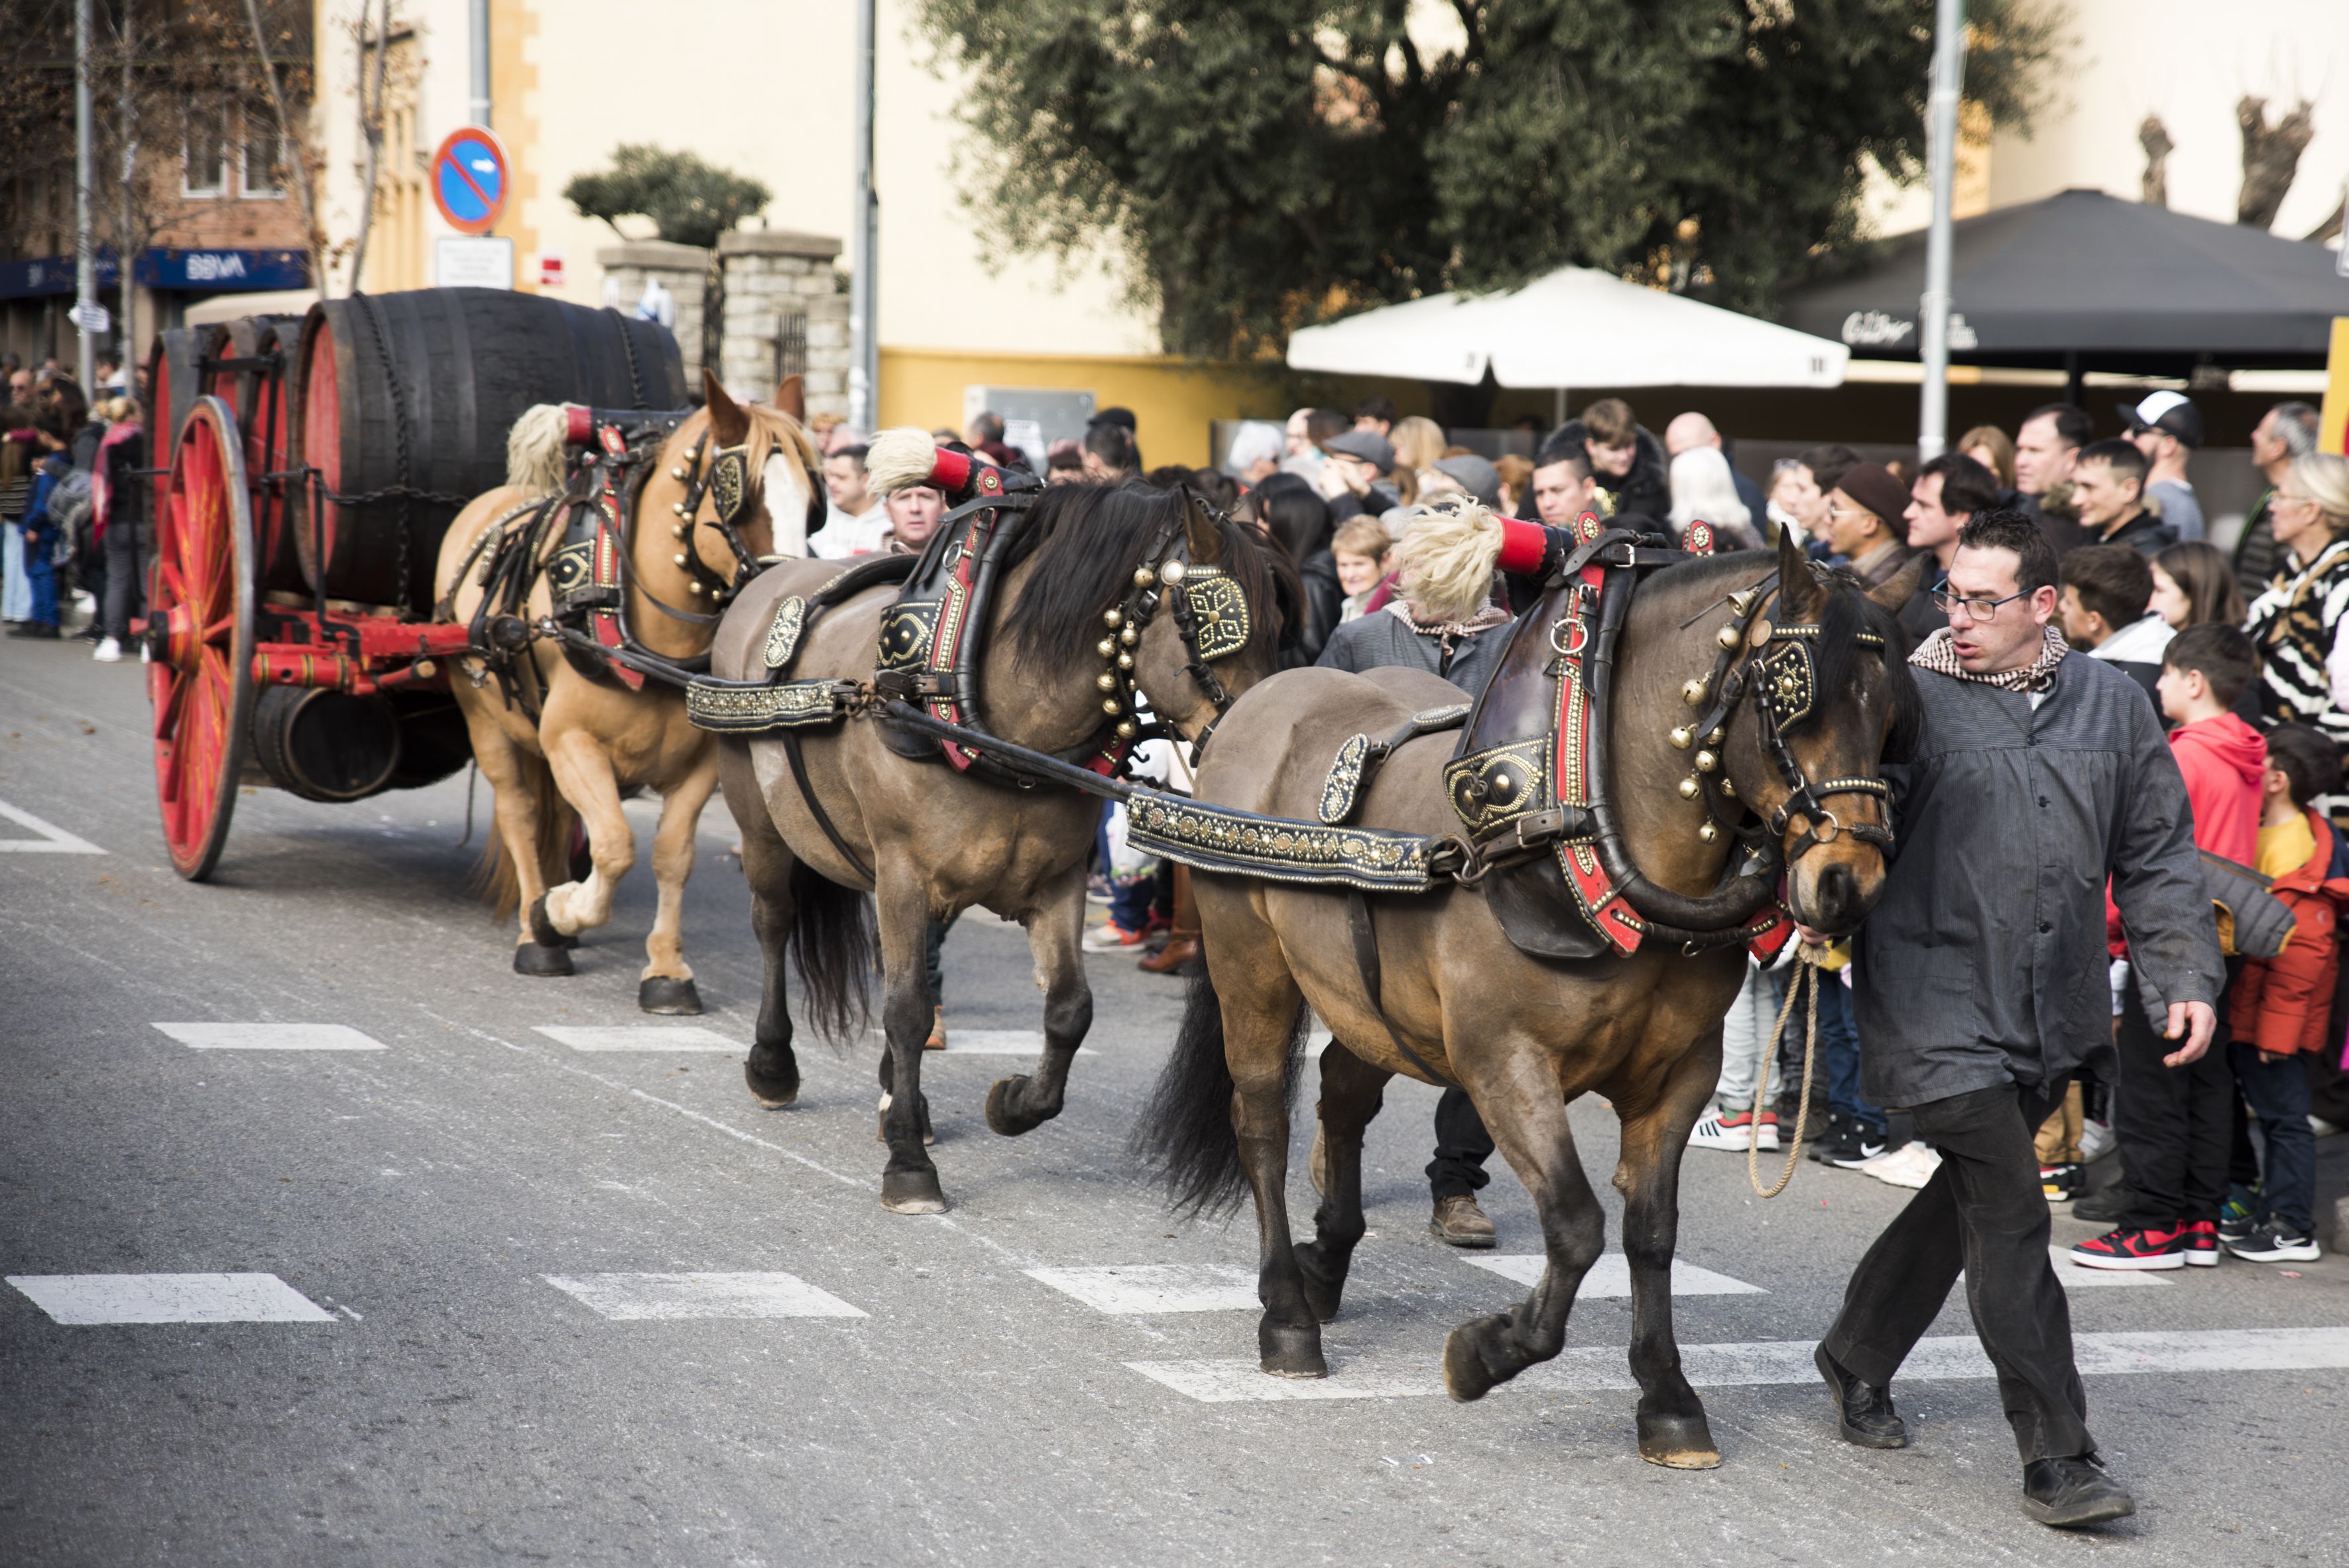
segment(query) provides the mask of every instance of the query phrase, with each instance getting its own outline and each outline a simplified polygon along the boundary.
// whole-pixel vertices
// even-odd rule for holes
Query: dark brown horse
[[[739,825],[765,967],[764,999],[744,1072],[751,1092],[771,1108],[791,1104],[800,1085],[782,961],[791,947],[817,1025],[838,1038],[862,1016],[872,934],[862,892],[873,892],[884,975],[885,1206],[898,1212],[940,1212],[947,1204],[925,1142],[919,1059],[934,1016],[924,957],[926,928],[978,904],[1026,926],[1044,1000],[1044,1047],[1037,1070],[995,1082],[985,1102],[989,1127],[1018,1136],[1060,1114],[1070,1061],[1090,1026],[1092,1005],[1080,950],[1087,859],[1102,808],[1099,799],[1065,787],[1017,788],[957,772],[941,760],[909,760],[887,744],[885,716],[867,715],[783,739],[723,740],[720,783]],[[1122,665],[1161,721],[1185,738],[1198,735],[1226,702],[1277,666],[1280,593],[1295,603],[1294,577],[1278,552],[1243,528],[1206,511],[1190,493],[1068,485],[1037,497],[1005,562],[980,659],[982,722],[999,738],[1050,754],[1112,738]],[[759,577],[725,617],[714,646],[713,673],[738,680],[760,671],[770,627],[787,595],[812,596],[843,564],[811,560],[775,566]],[[791,668],[794,678],[872,679],[884,617],[897,590],[874,587],[813,619]],[[1236,587],[1249,609],[1247,634],[1201,662],[1192,618],[1171,610],[1186,577],[1195,588],[1209,575]]]
[[[1548,1266],[1522,1307],[1467,1322],[1449,1336],[1444,1368],[1451,1395],[1467,1401],[1560,1350],[1576,1289],[1601,1252],[1604,1216],[1578,1159],[1566,1106],[1586,1092],[1606,1095],[1621,1120],[1619,1188],[1636,1321],[1629,1359],[1640,1385],[1640,1453],[1656,1463],[1698,1469],[1719,1463],[1701,1404],[1679,1368],[1670,1296],[1681,1154],[1719,1075],[1723,1016],[1740,985],[1745,954],[1734,944],[1685,956],[1681,944],[1649,937],[1635,953],[1581,961],[1536,959],[1513,947],[1479,889],[1371,897],[1381,1006],[1373,1003],[1343,892],[1201,872],[1194,880],[1208,966],[1136,1142],[1166,1173],[1177,1200],[1213,1208],[1252,1191],[1259,1225],[1262,1369],[1284,1377],[1326,1376],[1319,1324],[1336,1315],[1351,1252],[1365,1231],[1360,1191],[1361,1137],[1394,1073],[1464,1086],[1537,1207]],[[1742,614],[1728,595],[1748,588],[1754,635],[1775,619],[1812,631],[1818,699],[1782,739],[1818,790],[1869,779],[1914,697],[1888,604],[1914,589],[1913,572],[1872,596],[1790,549],[1669,566],[1638,588],[1618,644],[1606,769],[1622,841],[1661,900],[1713,891],[1731,851],[1692,788],[1687,684],[1712,672],[1716,656],[1759,657],[1728,625]],[[1198,774],[1198,799],[1268,814],[1310,820],[1335,753],[1350,736],[1396,734],[1413,712],[1457,700],[1457,689],[1420,671],[1381,670],[1375,677],[1312,669],[1267,682],[1232,708]],[[1813,842],[1828,825],[1799,812],[1783,821],[1789,907],[1803,924],[1838,934],[1857,925],[1881,888],[1882,801],[1872,794],[1848,804],[1831,841]],[[1328,1176],[1311,1243],[1293,1246],[1285,1199],[1290,1116],[1308,1003],[1336,1037],[1322,1057],[1319,1115]],[[1460,830],[1439,771],[1454,748],[1450,736],[1402,745],[1369,783],[1358,820],[1365,825],[1440,835]],[[1739,704],[1716,751],[1734,797],[1765,818],[1791,795],[1778,758],[1764,753],[1754,706]]]

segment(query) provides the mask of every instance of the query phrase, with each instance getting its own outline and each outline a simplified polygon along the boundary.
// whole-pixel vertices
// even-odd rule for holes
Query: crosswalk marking
[[[1040,1057],[1045,1041],[1041,1030],[1021,1029],[970,1028],[956,1026],[949,1022],[945,1055],[960,1055]],[[885,1033],[877,1026],[869,1032],[877,1037]],[[1085,1044],[1080,1051],[1091,1052],[1096,1048]]]
[[[1672,1265],[1671,1295],[1681,1296],[1767,1294],[1760,1287],[1677,1259]],[[1628,1297],[1631,1295],[1628,1259],[1622,1253],[1603,1253],[1585,1275],[1577,1298]],[[1543,1254],[1501,1254],[1483,1257],[1467,1257],[1464,1261],[1530,1287],[1538,1283],[1547,1262]]]
[[[356,1029],[343,1025],[317,1024],[217,1023],[156,1023],[153,1027],[192,1049],[224,1049],[363,1051],[385,1050],[388,1047]]]
[[[104,855],[107,851],[15,806],[0,800],[0,818],[16,823],[41,836],[30,839],[13,837],[0,838],[0,852],[55,853]]]
[[[570,1276],[549,1274],[542,1277],[605,1317],[613,1320],[749,1319],[799,1317],[864,1317],[862,1310],[791,1274],[780,1272],[737,1273],[611,1273]]]
[[[2164,1331],[2075,1335],[2075,1363],[2084,1376],[2221,1371],[2302,1371],[2349,1367],[2349,1327]],[[1328,1379],[1299,1380],[1265,1375],[1254,1360],[1235,1358],[1124,1363],[1129,1368],[1192,1398],[1206,1403],[1430,1397],[1444,1393],[1441,1375],[1432,1364],[1404,1365],[1335,1358]],[[1682,1367],[1691,1384],[1700,1387],[1818,1383],[1810,1340],[1681,1346]],[[1573,1393],[1636,1388],[1622,1347],[1570,1347],[1553,1361],[1529,1369],[1501,1390]],[[1990,1378],[1993,1368],[1973,1336],[1948,1336],[1920,1340],[1900,1369],[1895,1383]]]
[[[2059,1282],[2067,1289],[2163,1286],[2172,1283],[2157,1273],[2139,1271],[2115,1271],[2089,1268],[2072,1262],[2069,1248],[2060,1244],[2053,1244],[2048,1249]],[[1963,1275],[1961,1272],[1959,1289],[1962,1289]]]
[[[536,1026],[534,1031],[578,1052],[741,1053],[746,1047],[701,1026]]]
[[[189,1274],[106,1274],[6,1276],[6,1283],[33,1301],[56,1323],[73,1326],[112,1325],[337,1322],[336,1318],[271,1273],[192,1273]]]
[[[1133,1315],[1260,1309],[1254,1271],[1240,1267],[1221,1265],[1144,1264],[1026,1270],[1028,1275],[1107,1315]]]

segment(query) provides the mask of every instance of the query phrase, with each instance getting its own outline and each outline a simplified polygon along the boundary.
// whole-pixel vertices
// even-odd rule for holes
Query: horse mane
[[[1102,664],[1094,646],[1103,634],[1102,614],[1123,601],[1155,542],[1184,526],[1189,490],[1161,490],[1129,482],[1119,486],[1075,484],[1049,487],[1034,501],[1002,564],[1006,573],[1033,560],[1037,566],[1001,624],[1014,637],[1021,675],[1048,681],[1094,676]],[[1209,512],[1223,544],[1218,567],[1233,579],[1254,608],[1247,653],[1268,657],[1278,644],[1281,617],[1292,616],[1302,593],[1285,553],[1220,513]]]
[[[509,430],[506,484],[536,494],[549,494],[563,489],[567,465],[567,410],[563,404],[539,404],[526,409]],[[761,472],[767,460],[779,447],[795,449],[811,481],[821,487],[822,458],[800,422],[782,409],[764,404],[741,405],[750,423],[745,441],[747,464],[753,477]],[[706,407],[682,422],[670,440],[688,443],[709,426]]]
[[[1910,640],[1894,613],[1868,598],[1866,585],[1847,569],[1814,568],[1814,575],[1824,594],[1816,618],[1821,632],[1812,642],[1812,659],[1817,688],[1824,693],[1842,693],[1860,676],[1863,658],[1875,659],[1877,652],[1859,642],[1861,633],[1872,633],[1883,640],[1882,662],[1892,713],[1892,727],[1883,750],[1887,761],[1904,760],[1913,752],[1921,722],[1920,701],[1907,658]],[[1723,593],[1754,580],[1756,569],[1765,571],[1776,559],[1770,552],[1747,551],[1677,564],[1658,574],[1658,580],[1702,592],[1716,579],[1737,579],[1721,583]]]

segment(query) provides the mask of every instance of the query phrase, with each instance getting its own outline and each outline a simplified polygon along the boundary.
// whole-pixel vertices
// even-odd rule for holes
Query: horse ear
[[[1867,596],[1874,603],[1888,610],[1898,612],[1915,595],[1922,583],[1927,557],[1923,551],[1913,554],[1903,567],[1884,583],[1869,590]]]
[[[713,371],[704,366],[705,406],[709,416],[711,435],[719,447],[738,446],[746,438],[750,426],[749,416],[727,393]]]
[[[1185,511],[1188,554],[1195,563],[1211,565],[1219,563],[1224,551],[1224,540],[1220,530],[1207,513],[1203,498],[1185,485],[1178,493]]]
[[[1808,619],[1817,609],[1825,594],[1806,552],[1796,542],[1792,528],[1781,531],[1779,548],[1778,573],[1780,584],[1778,620],[1783,623]]]
[[[778,387],[773,399],[773,406],[791,416],[796,421],[805,423],[804,381],[802,376],[795,374],[785,378]]]

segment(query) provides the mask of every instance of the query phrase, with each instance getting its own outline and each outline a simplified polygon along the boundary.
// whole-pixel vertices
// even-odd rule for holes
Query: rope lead
[[[1749,1144],[1749,1183],[1756,1195],[1766,1200],[1776,1196],[1788,1186],[1801,1155],[1810,1100],[1817,1034],[1817,1002],[1826,947],[1805,943],[1798,947],[1795,976],[1772,1033],[1763,1046],[1757,1067],[1755,1099],[1752,1109]],[[1760,1178],[1758,1137],[1763,1109],[1767,1100],[1767,1081],[1770,1061],[1783,1035],[1797,996],[1803,994],[1808,980],[1807,1029],[1803,1065],[1801,1094],[1792,1143],[1788,1150],[1785,1168],[1775,1183],[1764,1190]]]

